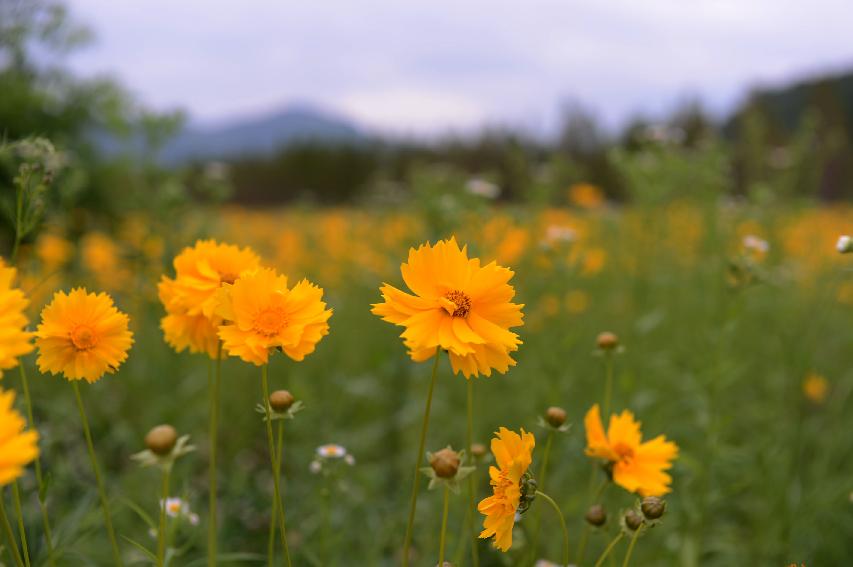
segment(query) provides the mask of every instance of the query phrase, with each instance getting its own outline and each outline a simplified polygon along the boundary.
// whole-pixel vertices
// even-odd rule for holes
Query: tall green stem
[[[617,535],[609,544],[602,553],[596,562],[594,567],[601,567],[606,559],[621,540],[625,535],[620,531]]]
[[[16,191],[15,234],[13,248],[10,257],[11,264],[14,264],[16,260],[23,234],[22,233],[23,200],[23,195],[24,191],[23,186],[19,186]],[[28,188],[31,174],[28,174],[27,181],[27,186]]]
[[[536,479],[539,487],[544,487],[545,483],[545,477],[549,460],[554,434],[554,430],[549,427],[548,435],[544,451],[542,462]],[[537,554],[541,521],[541,509],[537,509],[536,513],[535,524],[531,545],[531,563],[535,563]]]
[[[48,554],[48,564],[54,566],[52,534],[46,503],[45,487],[40,459],[36,457],[34,464],[38,490],[38,497],[41,513],[46,546]],[[28,423],[31,428],[35,427],[33,416],[32,404],[27,375],[22,361],[19,366],[19,368],[27,413]]]
[[[5,497],[4,491],[0,491],[0,523],[2,523],[8,546],[10,550],[17,567],[25,567],[17,546],[17,543],[10,523],[6,512],[4,499]]]
[[[274,439],[271,418],[271,410],[269,402],[268,377],[268,364],[264,364],[261,371],[262,379],[262,394],[266,417],[265,421],[270,459],[273,472],[274,498],[274,506],[277,507],[279,518],[279,530],[285,556],[288,567],[292,566],[286,534],[284,507],[281,500],[280,483],[280,471],[277,470],[276,461],[275,441]]]
[[[611,409],[611,405],[613,385],[613,355],[609,350],[604,353],[605,375],[605,386],[603,403],[602,408],[602,415],[605,422],[609,419]]]
[[[85,410],[77,381],[71,382],[74,391],[83,427],[88,450],[100,497],[106,528],[111,544],[114,562],[115,566],[122,567],[123,563],[113,527],[109,503],[102,478],[93,443],[88,420]]]
[[[220,392],[221,364],[222,346],[220,341],[217,347],[217,353],[215,363],[215,371],[212,372],[210,362],[208,368],[210,401],[209,416],[209,473],[208,477],[209,495],[208,542],[208,553],[207,561],[208,567],[215,567],[217,563],[217,468],[216,462],[218,430],[219,396]]]
[[[568,567],[569,563],[569,539],[568,530],[562,513],[559,507],[551,497],[541,491],[537,490],[535,494],[549,503],[556,513],[560,522],[563,534],[563,566]]]
[[[440,537],[440,543],[438,567],[443,567],[445,554],[446,530],[448,517],[449,497],[449,489],[446,485],[444,488],[443,503],[443,510]]]
[[[440,355],[440,347],[437,347],[432,372],[423,419],[417,456],[414,470],[412,491],[408,519],[403,548],[402,563],[403,567],[408,567],[409,561],[409,551],[412,537],[412,533],[417,503],[420,468],[425,448],[425,443],[428,429],[431,406]]]
[[[268,548],[268,563],[269,567],[273,567],[274,562],[275,544],[278,517],[276,505],[273,503],[271,513]],[[277,429],[276,470],[280,472],[281,468],[281,463],[283,448],[283,421],[279,419]]]
[[[165,554],[167,543],[166,507],[169,496],[169,490],[171,466],[168,465],[163,468],[162,477],[161,498],[159,516],[158,544],[157,563],[158,567],[163,567],[165,563]]]
[[[13,501],[17,520],[22,549],[22,553],[26,567],[30,567],[31,563],[30,561],[28,544],[21,503],[20,490],[16,479],[12,484]]]
[[[476,504],[475,491],[475,475],[471,474],[468,478],[468,489],[469,503],[466,515],[466,525],[471,538],[471,547],[472,563],[473,567],[479,567],[478,536],[474,526],[474,513]],[[468,458],[473,464],[473,455],[472,451],[473,439],[473,380],[467,379],[467,452]]]
[[[632,537],[622,565],[622,567],[628,567],[635,545],[639,535],[642,528],[637,528],[634,532]]]

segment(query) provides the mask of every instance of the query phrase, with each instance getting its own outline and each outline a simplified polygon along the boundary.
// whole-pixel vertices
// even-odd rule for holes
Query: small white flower
[[[353,466],[355,465],[355,459],[351,454],[347,454],[344,458],[344,460],[348,465]]]
[[[748,235],[743,238],[743,245],[745,249],[763,254],[768,252],[770,247],[767,241],[758,237],[754,235]]]
[[[577,235],[576,231],[570,227],[557,225],[551,225],[547,227],[546,234],[546,241],[550,243],[555,242],[571,243],[576,240]]]
[[[330,459],[337,459],[346,457],[348,451],[343,446],[336,444],[327,444],[319,446],[316,450],[317,454],[320,458]]]
[[[309,466],[309,471],[314,474],[319,474],[322,470],[322,464],[320,461],[316,460],[312,460]]]
[[[498,197],[500,193],[500,188],[496,185],[490,182],[480,178],[471,178],[466,184],[466,189],[468,193],[490,199],[494,199]]]
[[[194,513],[190,513],[188,516],[189,523],[194,526],[198,525],[200,521],[198,514]]]
[[[170,497],[165,500],[165,505],[166,515],[170,517],[177,517],[183,513],[185,507],[188,508],[182,499],[175,497]],[[161,500],[161,506],[164,506],[163,500]]]
[[[843,235],[838,238],[836,249],[841,253],[853,253],[853,237],[847,235]]]

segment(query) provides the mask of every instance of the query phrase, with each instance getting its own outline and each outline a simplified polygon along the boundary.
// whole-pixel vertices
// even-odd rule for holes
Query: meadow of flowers
[[[569,190],[570,207],[518,208],[443,199],[433,210],[388,208],[253,210],[222,207],[192,211],[175,224],[147,213],[130,214],[101,230],[75,231],[74,216],[50,218],[24,242],[21,230],[0,269],[0,433],[0,523],[7,565],[439,565],[841,565],[852,556],[853,490],[848,430],[853,429],[853,358],[849,330],[853,299],[850,208],[675,202],[656,207],[608,205],[592,185]],[[19,224],[27,211],[26,190],[21,187]]]

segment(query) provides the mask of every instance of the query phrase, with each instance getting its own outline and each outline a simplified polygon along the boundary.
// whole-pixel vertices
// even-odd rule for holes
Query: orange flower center
[[[463,292],[458,290],[453,290],[445,294],[444,298],[447,302],[444,307],[452,317],[467,317],[471,307],[471,298]]]
[[[223,284],[227,283],[233,285],[239,276],[237,274],[229,273],[220,274],[220,283]]]
[[[613,445],[612,448],[618,457],[618,460],[625,462],[633,460],[634,456],[634,449],[626,443],[620,442]]]
[[[73,345],[78,351],[82,351],[89,350],[97,345],[98,341],[98,338],[92,328],[87,325],[78,325],[70,332],[70,338]]]
[[[284,309],[277,307],[273,307],[262,310],[255,316],[253,330],[261,335],[272,336],[278,334],[286,325],[287,321]]]

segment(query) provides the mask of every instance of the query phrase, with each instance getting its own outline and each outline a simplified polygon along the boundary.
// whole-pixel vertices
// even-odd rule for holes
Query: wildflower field
[[[590,188],[572,190],[573,207],[495,206],[488,199],[400,206],[255,210],[221,206],[196,208],[173,217],[131,212],[100,228],[75,231],[77,211],[51,217],[4,261],[0,282],[3,409],[0,473],[4,485],[5,565],[436,565],[440,558],[454,565],[678,565],[844,565],[852,557],[853,499],[850,434],[853,429],[853,355],[849,329],[853,307],[853,255],[840,253],[853,227],[850,207],[690,200],[652,206],[607,204]]]

